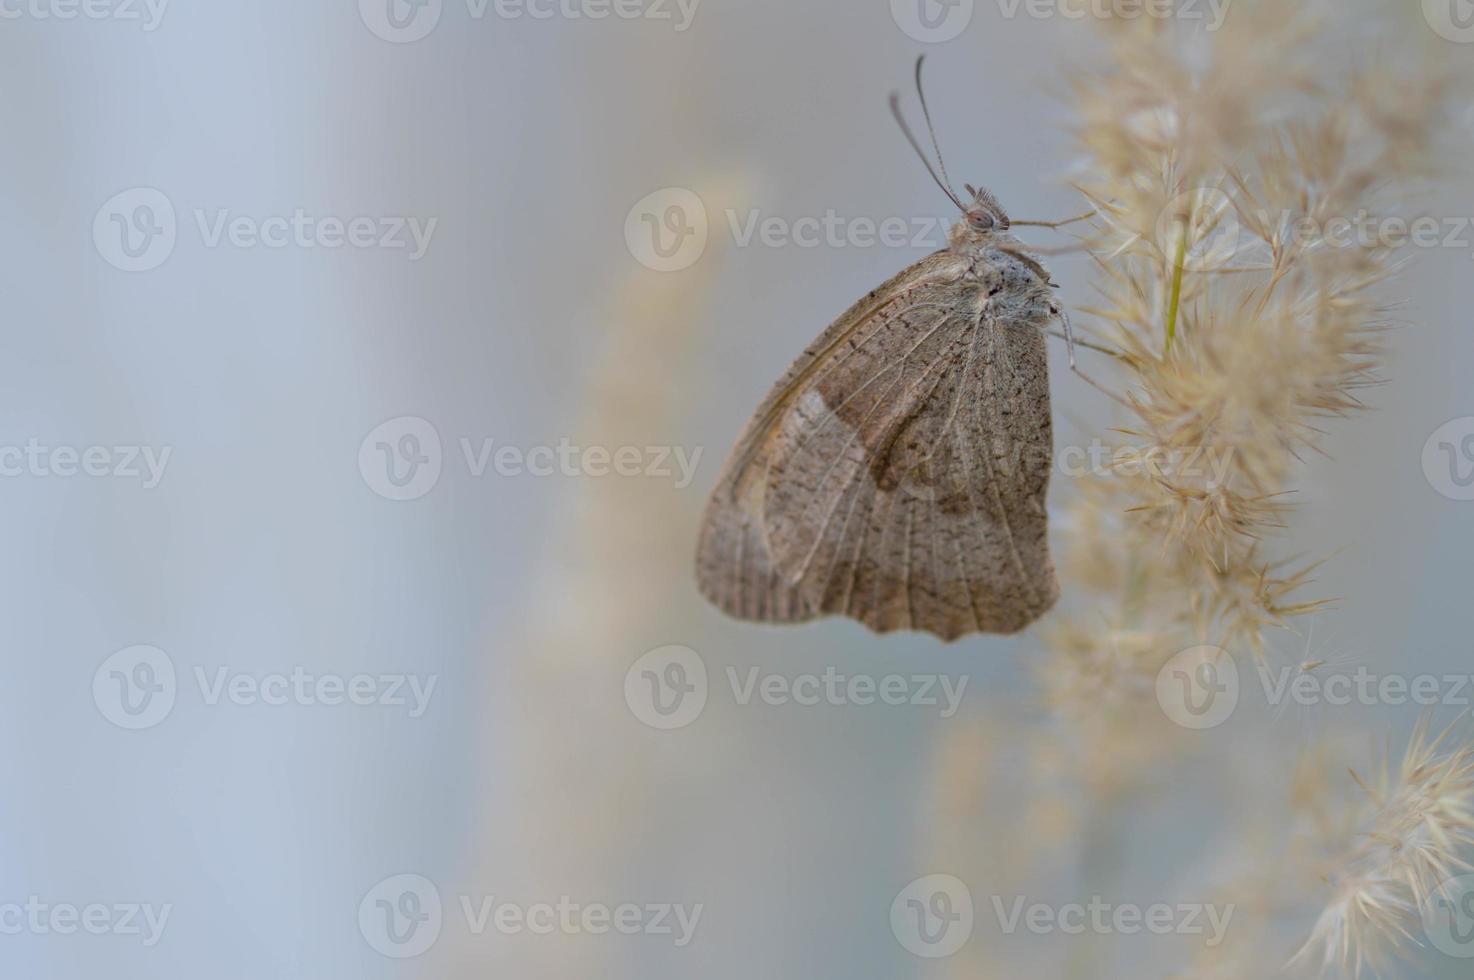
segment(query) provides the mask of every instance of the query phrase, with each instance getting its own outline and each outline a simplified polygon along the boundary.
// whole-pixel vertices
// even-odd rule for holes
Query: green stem
[[[1188,226],[1184,223],[1175,258],[1172,289],[1167,326],[1164,356],[1170,355],[1175,336],[1180,307],[1186,256],[1188,244]]]

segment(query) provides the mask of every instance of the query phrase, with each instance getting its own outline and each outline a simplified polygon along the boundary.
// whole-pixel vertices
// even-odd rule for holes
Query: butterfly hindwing
[[[1015,632],[1051,607],[1059,592],[1048,551],[1044,503],[1051,460],[1047,367],[1039,323],[999,320],[961,258],[943,251],[903,272],[848,311],[791,367],[750,422],[710,502],[698,556],[698,581],[707,597],[734,616],[787,623],[826,614],[850,615],[876,630],[916,629],[950,639],[972,632]]]
[[[805,393],[808,408],[789,415],[788,424],[800,432],[780,436],[769,463],[765,518],[770,559],[810,606],[861,620],[876,631],[919,629],[950,639],[972,632],[1013,633],[1032,622],[1053,604],[1058,595],[1047,542],[1046,496],[1051,462],[1049,405],[1042,336],[1036,324],[1004,322],[976,312],[969,297],[947,310],[910,307],[904,317],[922,316],[905,331],[913,343],[865,384],[884,390],[871,399],[855,398],[858,388],[841,387],[828,393],[834,405]]]

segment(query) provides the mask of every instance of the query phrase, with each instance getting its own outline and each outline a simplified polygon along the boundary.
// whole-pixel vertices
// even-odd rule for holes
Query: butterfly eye
[[[975,229],[981,231],[987,231],[992,230],[995,226],[995,220],[992,215],[986,212],[974,212],[970,217],[970,222]]]

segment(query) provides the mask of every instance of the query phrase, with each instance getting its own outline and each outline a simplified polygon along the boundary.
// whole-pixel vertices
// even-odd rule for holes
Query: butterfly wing
[[[902,273],[848,311],[797,361],[761,406],[730,459],[708,509],[698,555],[698,582],[708,599],[738,618],[788,623],[831,613],[850,616],[878,631],[923,630],[949,640],[973,632],[1016,632],[1047,611],[1059,594],[1047,545],[1045,501],[1052,455],[1047,367],[1040,324],[997,320],[964,259],[942,251]]]
[[[765,517],[771,561],[811,606],[858,619],[879,632],[906,629],[927,631],[949,640],[972,632],[1013,633],[1029,625],[1053,605],[1059,593],[1048,545],[1045,501],[1053,458],[1046,356],[1040,324],[1000,320],[953,291],[898,314],[906,338],[892,361],[837,370],[814,386],[780,432],[768,468]]]

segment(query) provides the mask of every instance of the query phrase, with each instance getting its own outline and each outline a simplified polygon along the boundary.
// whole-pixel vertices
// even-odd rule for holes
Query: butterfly
[[[933,178],[962,213],[945,248],[912,265],[856,303],[803,352],[762,402],[740,437],[709,500],[699,537],[695,575],[702,594],[729,615],[748,621],[795,623],[833,615],[854,618],[876,632],[921,631],[949,641],[974,633],[1013,634],[1027,627],[1052,608],[1061,594],[1048,541],[1047,496],[1054,457],[1045,326],[1060,320],[1075,368],[1073,331],[1048,269],[1011,232],[1021,224],[1055,228],[1074,222],[1013,222],[993,194],[967,186],[969,204],[952,191],[927,108],[918,58],[915,81],[941,174],[932,165],[892,96],[892,113]]]

